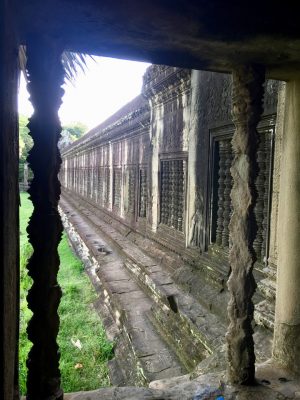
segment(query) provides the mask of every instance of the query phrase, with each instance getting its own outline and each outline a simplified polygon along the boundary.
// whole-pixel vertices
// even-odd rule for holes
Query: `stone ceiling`
[[[43,34],[48,37],[60,41],[64,49],[100,55],[146,61],[154,63],[201,69],[220,71],[230,71],[235,64],[252,62],[266,64],[269,77],[285,79],[298,73],[300,62],[300,27],[298,13],[295,5],[275,1],[271,3],[259,1],[245,2],[217,0],[164,1],[128,0],[124,1],[74,0],[17,0],[20,36],[24,44],[29,37]]]

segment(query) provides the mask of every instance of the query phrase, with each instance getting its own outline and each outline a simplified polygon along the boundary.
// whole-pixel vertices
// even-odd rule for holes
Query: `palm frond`
[[[94,57],[91,55],[79,53],[69,52],[64,52],[62,55],[62,64],[65,71],[65,76],[67,80],[73,84],[76,77],[79,71],[86,72],[88,68],[87,63],[87,59],[91,59],[91,60],[95,61]],[[23,74],[25,78],[26,82],[28,82],[28,78],[26,66],[27,59],[26,52],[26,46],[19,46],[19,63],[20,69]]]

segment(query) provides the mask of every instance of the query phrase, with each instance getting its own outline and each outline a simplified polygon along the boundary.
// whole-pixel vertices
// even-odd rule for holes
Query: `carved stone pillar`
[[[59,352],[56,340],[59,327],[59,319],[57,311],[61,296],[61,290],[57,282],[57,274],[59,267],[59,258],[57,248],[61,238],[63,228],[58,210],[58,203],[60,195],[60,185],[58,176],[61,160],[57,144],[60,137],[61,125],[57,114],[61,102],[64,73],[60,59],[61,52],[42,41],[35,41],[27,44],[29,82],[28,86],[31,101],[35,111],[29,122],[30,133],[35,144],[29,154],[28,160],[34,176],[29,191],[30,197],[33,203],[34,209],[28,228],[29,240],[33,247],[33,254],[28,263],[29,274],[34,281],[27,298],[29,306],[33,313],[27,329],[29,338],[33,344],[28,357],[27,400],[62,399],[63,393],[60,387]]]
[[[228,348],[228,377],[231,383],[238,384],[253,384],[255,377],[255,360],[253,334],[251,323],[253,318],[253,305],[252,298],[256,285],[252,272],[255,259],[255,253],[253,249],[253,244],[256,228],[254,213],[255,197],[254,185],[257,172],[256,152],[257,148],[257,133],[256,128],[262,112],[264,69],[259,66],[241,66],[233,71],[233,119],[236,127],[232,142],[234,157],[231,173],[233,178],[233,187],[231,193],[233,212],[229,226],[232,244],[230,251],[231,274],[228,281],[228,286],[230,294],[230,299],[228,307],[229,323],[228,331],[226,336]]]
[[[300,150],[300,79],[286,82],[285,110],[284,125],[282,144],[282,150],[280,170],[280,183],[278,217],[278,259],[277,286],[273,351],[273,356],[278,363],[285,368],[300,376],[300,248],[299,244],[300,230],[300,177],[299,172]]]

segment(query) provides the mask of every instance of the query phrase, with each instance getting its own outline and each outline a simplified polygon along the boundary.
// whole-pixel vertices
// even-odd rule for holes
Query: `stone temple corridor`
[[[28,236],[34,250],[27,266],[33,283],[28,296],[29,309],[34,313],[27,328],[32,347],[28,357],[27,400],[122,399],[299,399],[300,355],[300,194],[299,162],[300,158],[300,37],[298,3],[211,1],[128,0],[124,2],[65,0],[1,0],[0,6],[0,399],[19,400],[18,342],[19,326],[19,265],[18,106],[17,102],[20,46],[26,51],[25,71],[34,112],[28,125],[34,144],[27,160],[34,176],[29,188],[34,210],[28,226]],[[116,338],[116,356],[111,365],[111,375],[118,386],[87,393],[64,394],[61,384],[57,338],[59,327],[58,309],[62,293],[57,280],[60,261],[57,250],[63,230],[63,220],[74,246],[81,256],[99,294],[99,307],[110,336]],[[145,76],[142,94],[61,154],[58,147],[61,129],[58,111],[62,101],[65,74],[61,57],[65,51],[143,61],[153,64]]]
[[[109,364],[111,383],[117,386],[149,386],[153,389],[169,389],[178,384],[195,391],[198,381],[192,383],[199,375],[207,377],[211,397],[227,393],[227,398],[236,398],[229,387],[225,388],[226,352],[225,338],[228,323],[227,308],[229,297],[227,282],[230,272],[228,255],[232,246],[229,230],[229,223],[232,213],[232,178],[230,172],[233,159],[231,141],[233,132],[230,95],[232,84],[230,76],[152,65],[145,73],[142,94],[126,105],[113,116],[62,151],[63,160],[60,175],[62,190],[60,209],[63,223],[73,248],[83,261],[87,272],[99,296],[97,306],[109,337],[115,344],[115,357]],[[282,108],[285,86],[275,81],[267,81],[265,88],[264,113],[259,128],[259,143],[257,153],[258,170],[255,185],[258,194],[254,211],[257,225],[254,243],[256,258],[254,273],[258,287],[254,296],[254,341],[256,362],[264,373],[256,378],[271,398],[276,398],[270,387],[278,389],[279,396],[297,393],[297,380],[278,375],[270,363],[272,352],[276,290],[277,247],[276,230],[278,215],[278,184],[280,161]],[[203,116],[204,103],[208,116]],[[204,160],[211,168],[204,169]]]

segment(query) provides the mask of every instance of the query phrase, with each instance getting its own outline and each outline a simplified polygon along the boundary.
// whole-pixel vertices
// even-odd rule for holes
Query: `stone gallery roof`
[[[120,109],[110,117],[103,122],[92,129],[86,134],[82,137],[64,149],[62,153],[65,154],[78,148],[79,146],[82,147],[89,143],[93,142],[98,139],[103,138],[107,139],[107,136],[112,133],[119,130],[118,128],[122,127],[134,120],[139,116],[149,113],[149,106],[147,100],[142,96],[144,95],[139,95]]]

